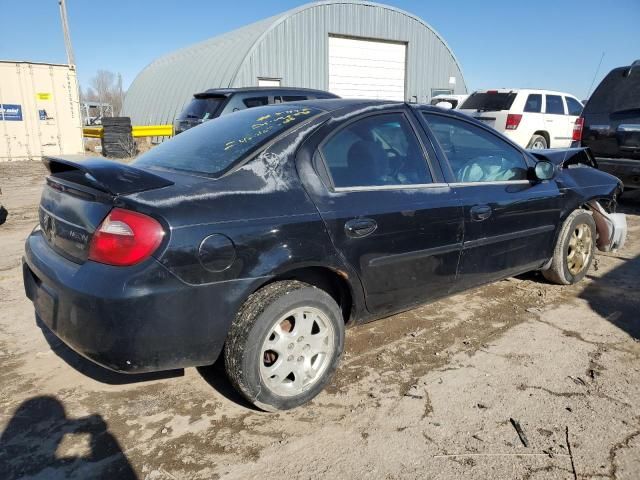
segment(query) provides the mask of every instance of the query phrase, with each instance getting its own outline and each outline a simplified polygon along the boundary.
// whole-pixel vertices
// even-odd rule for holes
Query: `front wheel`
[[[227,374],[235,388],[248,400],[260,409],[267,411],[287,410],[306,403],[319,394],[330,379],[337,366],[344,347],[344,322],[340,309],[333,298],[324,291],[299,281],[280,281],[266,286],[250,296],[238,313],[229,333],[225,346],[225,363]]]
[[[542,272],[546,279],[557,284],[568,285],[578,283],[585,275],[594,259],[596,240],[596,227],[592,215],[583,210],[574,210],[564,222],[555,247],[550,267]]]

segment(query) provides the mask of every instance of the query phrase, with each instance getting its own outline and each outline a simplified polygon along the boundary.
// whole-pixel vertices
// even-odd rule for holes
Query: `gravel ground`
[[[640,199],[631,195],[622,205],[630,223],[629,241],[622,251],[597,256],[597,264],[581,284],[567,288],[546,284],[537,273],[507,280],[348,331],[345,359],[330,386],[309,405],[287,413],[265,414],[248,407],[232,390],[219,365],[157,375],[123,376],[107,372],[80,358],[35,323],[33,307],[23,294],[20,263],[24,239],[36,222],[36,209],[44,173],[38,162],[0,164],[1,201],[10,213],[0,232],[0,437],[0,478],[138,478],[142,479],[355,478],[387,479],[404,478],[585,478],[637,479],[640,466],[640,297],[637,290],[640,271]]]

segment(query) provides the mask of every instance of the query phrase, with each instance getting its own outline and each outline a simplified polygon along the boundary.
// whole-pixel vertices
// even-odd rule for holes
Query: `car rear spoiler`
[[[173,182],[155,174],[118,162],[99,157],[79,155],[70,155],[66,156],[43,156],[43,162],[53,178],[58,177],[86,185],[114,196],[130,194],[173,185]]]
[[[206,92],[200,92],[202,93],[197,93],[192,96],[197,99],[201,99],[216,98],[223,99],[228,97],[229,95],[228,93]]]
[[[579,148],[555,149],[533,150],[528,150],[529,153],[539,160],[547,160],[562,168],[566,168],[571,165],[580,164],[584,164],[598,169],[597,163],[591,151],[588,147],[581,147]]]

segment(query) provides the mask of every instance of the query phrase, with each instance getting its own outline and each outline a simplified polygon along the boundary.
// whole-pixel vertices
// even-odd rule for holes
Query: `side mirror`
[[[541,160],[536,163],[534,168],[535,178],[541,181],[553,179],[555,172],[555,166],[552,162],[545,160]]]

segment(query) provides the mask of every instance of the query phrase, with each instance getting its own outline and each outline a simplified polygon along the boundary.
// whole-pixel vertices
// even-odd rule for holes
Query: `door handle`
[[[489,218],[492,214],[492,210],[490,206],[486,205],[477,205],[472,207],[470,211],[471,221],[483,221]]]
[[[377,229],[377,224],[375,220],[367,218],[358,218],[347,221],[344,226],[346,235],[353,238],[361,238],[371,234]]]

